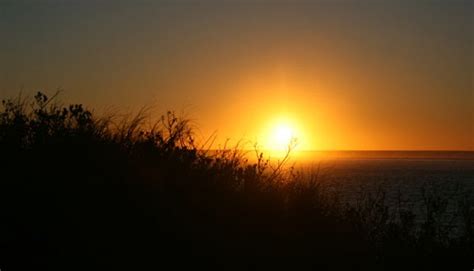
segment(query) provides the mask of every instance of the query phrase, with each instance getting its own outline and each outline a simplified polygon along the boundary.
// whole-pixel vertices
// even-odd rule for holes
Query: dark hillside
[[[4,271],[21,270],[159,270],[201,268],[223,270],[326,270],[384,270],[428,270],[459,265],[460,270],[471,270],[473,266],[473,208],[467,201],[461,206],[465,220],[462,236],[452,237],[438,229],[435,220],[427,221],[421,229],[414,229],[412,213],[402,210],[395,219],[389,216],[380,196],[369,194],[361,206],[346,206],[320,188],[316,175],[309,177],[296,172],[287,172],[284,168],[272,169],[262,157],[255,163],[248,163],[237,150],[225,150],[210,154],[196,147],[188,123],[169,112],[151,129],[143,128],[141,115],[128,122],[117,122],[112,119],[97,117],[80,105],[61,106],[39,92],[32,101],[19,99],[4,101],[0,116],[0,267]],[[441,207],[433,200],[431,211],[434,215]]]

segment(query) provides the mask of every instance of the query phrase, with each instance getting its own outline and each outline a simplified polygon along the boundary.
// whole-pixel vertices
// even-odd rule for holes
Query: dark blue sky
[[[14,96],[21,90],[27,94],[42,88],[53,93],[56,88],[64,88],[63,99],[84,103],[99,109],[111,106],[133,110],[144,105],[187,110],[197,121],[204,136],[215,130],[223,137],[243,137],[258,138],[259,128],[273,115],[286,115],[298,119],[306,128],[307,148],[353,149],[474,149],[473,44],[473,1],[197,1],[2,1],[0,6],[0,97]]]

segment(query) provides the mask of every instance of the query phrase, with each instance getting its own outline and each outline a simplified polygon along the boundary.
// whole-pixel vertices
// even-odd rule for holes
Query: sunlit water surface
[[[393,209],[400,207],[409,208],[416,213],[418,222],[423,221],[426,209],[426,200],[437,197],[448,202],[447,210],[442,219],[446,221],[452,220],[455,215],[459,200],[463,198],[474,203],[474,152],[432,152],[410,151],[347,151],[345,152],[296,152],[291,155],[287,165],[294,165],[295,170],[307,175],[312,172],[324,188],[338,194],[342,201],[351,204],[358,204],[363,197],[369,193],[373,195],[384,195],[386,205]],[[274,160],[282,159],[275,156]]]

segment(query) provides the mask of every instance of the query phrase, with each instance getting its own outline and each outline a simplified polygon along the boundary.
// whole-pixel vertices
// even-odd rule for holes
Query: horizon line
[[[302,150],[291,150],[291,152],[340,152],[338,151],[347,152],[474,152],[474,149],[306,149]],[[284,152],[288,151],[286,150],[261,149],[257,151],[261,151]],[[208,149],[212,151],[217,150],[230,150],[234,148],[212,148],[214,149]],[[255,151],[255,149],[240,149],[243,151]]]

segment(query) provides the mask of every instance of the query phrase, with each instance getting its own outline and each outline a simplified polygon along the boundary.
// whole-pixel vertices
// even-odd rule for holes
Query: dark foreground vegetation
[[[207,152],[195,146],[189,124],[168,112],[153,128],[144,128],[141,114],[128,121],[95,116],[80,105],[60,106],[38,92],[33,101],[18,99],[5,101],[0,116],[0,270],[159,270],[182,269],[255,270],[438,270],[470,270],[474,269],[472,206],[466,201],[459,201],[462,224],[454,237],[436,220],[441,201],[429,201],[425,222],[419,227],[415,227],[413,212],[401,209],[391,216],[378,197],[368,195],[360,205],[352,206],[343,204],[320,188],[316,174],[308,176],[269,166],[263,158],[254,163],[246,162],[238,151]]]

